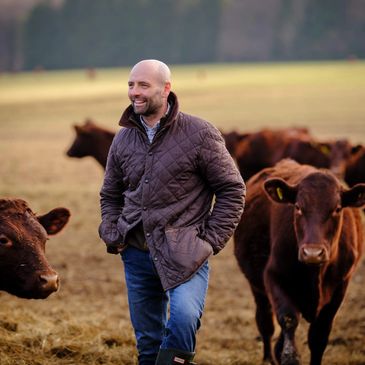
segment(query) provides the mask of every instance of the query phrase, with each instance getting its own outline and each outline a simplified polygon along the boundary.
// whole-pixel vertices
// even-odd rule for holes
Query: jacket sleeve
[[[117,221],[123,207],[123,196],[124,192],[123,175],[118,158],[117,152],[118,148],[118,133],[113,141],[109,151],[103,184],[100,193],[100,197],[101,215],[102,221],[99,227],[99,234],[101,238],[105,243],[110,245],[117,244],[121,244],[121,236],[117,228]]]
[[[202,230],[202,238],[211,244],[215,255],[225,247],[226,243],[233,234],[239,222],[244,209],[246,190],[245,184],[231,156],[227,150],[223,138],[220,133],[215,127],[205,130],[199,156],[200,162],[199,161],[200,169],[209,186],[213,191],[215,195],[215,201],[211,212]]]

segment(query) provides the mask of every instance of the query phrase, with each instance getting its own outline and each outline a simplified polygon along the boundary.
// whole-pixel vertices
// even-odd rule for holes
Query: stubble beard
[[[160,106],[151,104],[147,101],[146,100],[146,105],[143,107],[141,107],[135,106],[134,102],[132,103],[134,112],[139,115],[143,116],[148,117],[157,113]]]

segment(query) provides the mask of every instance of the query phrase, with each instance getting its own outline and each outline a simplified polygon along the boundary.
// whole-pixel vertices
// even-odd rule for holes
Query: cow
[[[310,136],[310,133],[308,129],[304,127],[291,127],[287,128],[277,129],[274,130],[266,128],[256,132],[248,132],[242,133],[236,130],[233,130],[229,132],[220,131],[225,141],[226,147],[230,154],[235,158],[237,155],[236,149],[246,138],[249,140],[253,140],[258,136],[268,134],[267,139],[271,139],[270,134],[273,134],[273,138],[278,137],[281,139],[283,135],[284,136],[294,138],[305,136]],[[263,144],[262,148],[266,148],[265,144]]]
[[[18,198],[0,198],[0,290],[5,291],[20,298],[35,299],[45,299],[52,293],[57,291],[59,287],[59,278],[57,273],[52,269],[45,256],[45,244],[48,239],[47,235],[53,235],[59,232],[68,222],[70,215],[69,209],[63,208],[56,208],[43,215],[36,215],[31,209],[26,201]]]
[[[70,157],[80,158],[88,156],[94,157],[101,166],[105,169],[110,146],[116,133],[96,125],[91,119],[86,119],[83,125],[74,125],[74,129],[76,133],[76,136],[72,144],[66,153]]]
[[[221,130],[220,131],[224,139],[226,147],[229,153],[233,156],[235,156],[235,150],[240,141],[244,140],[246,137],[250,135],[250,133],[241,133],[235,130],[229,132],[225,132]]]
[[[349,186],[353,186],[358,183],[365,183],[365,147],[362,145],[358,145],[353,147],[351,155],[346,162],[345,173],[344,179]]]
[[[346,169],[347,161],[350,159],[357,147],[352,145],[350,141],[345,138],[341,138],[343,139],[334,140],[327,142],[330,150],[330,168],[333,173],[338,177],[344,179]]]
[[[291,158],[301,163],[309,164],[318,167],[328,168],[331,166],[330,147],[327,143],[323,143],[315,140],[306,129],[300,128],[274,129],[263,129],[257,132],[250,134],[237,143],[233,156],[236,160],[237,164],[242,176],[246,180],[264,168],[272,166],[284,158]]]
[[[358,184],[349,189],[342,185],[337,177],[328,170],[300,164],[292,160],[284,159],[273,167],[264,169],[247,181],[247,192],[245,212],[234,234],[234,253],[240,268],[248,281],[256,303],[256,323],[263,341],[263,357],[265,363],[288,365],[300,365],[300,356],[295,343],[295,334],[301,315],[309,324],[308,343],[311,355],[310,365],[320,365],[327,344],[334,317],[343,301],[349,282],[362,254],[363,236],[360,212],[359,208],[365,204],[365,184]],[[274,331],[273,315],[280,325],[281,331],[272,353],[271,341]]]
[[[328,168],[332,170],[337,176],[343,178],[345,172],[346,162],[352,154],[353,147],[347,139],[331,140],[319,141],[312,136],[307,128],[301,127],[291,127],[280,129],[264,129],[251,133],[240,133],[236,131],[232,131],[228,133],[222,133],[225,140],[227,149],[236,161],[242,176],[247,180],[256,173],[264,168],[273,166],[276,163],[285,158],[290,158],[302,164],[309,164],[317,167]]]

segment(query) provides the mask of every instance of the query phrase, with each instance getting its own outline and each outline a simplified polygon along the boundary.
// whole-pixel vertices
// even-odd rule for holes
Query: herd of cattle
[[[346,139],[331,141],[319,141],[305,128],[286,128],[278,130],[265,129],[250,133],[222,133],[228,150],[234,158],[247,186],[247,192],[245,212],[234,234],[234,252],[240,268],[249,282],[256,304],[256,323],[264,344],[263,354],[264,362],[289,365],[300,364],[300,357],[295,342],[295,332],[301,317],[309,322],[308,344],[311,355],[310,365],[321,364],[334,318],[342,302],[352,275],[361,257],[363,242],[363,231],[361,209],[365,204],[365,145],[353,145]],[[58,275],[47,262],[44,252],[47,235],[57,234],[68,222],[71,213],[66,208],[57,208],[42,216],[36,216],[24,200],[18,199],[0,199],[0,289],[23,298],[44,298],[58,289],[59,283]],[[88,119],[83,125],[74,125],[76,137],[66,154],[70,157],[92,156],[105,169],[108,152],[115,133],[99,126]],[[271,344],[274,331],[274,317],[281,327],[281,332],[273,350]]]

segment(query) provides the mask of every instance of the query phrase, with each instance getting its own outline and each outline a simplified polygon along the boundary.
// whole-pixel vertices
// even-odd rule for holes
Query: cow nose
[[[59,282],[59,277],[57,274],[53,274],[47,275],[43,274],[39,276],[39,278],[41,285],[42,290],[43,290],[47,292],[55,292],[59,289],[59,285],[60,281]]]
[[[299,252],[299,261],[300,261],[307,264],[321,264],[327,261],[328,257],[326,249],[322,246],[320,245],[308,244],[302,246]]]

